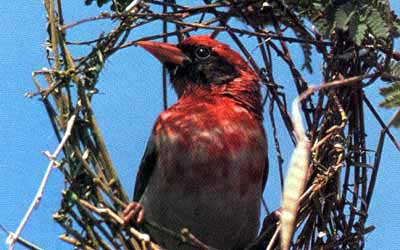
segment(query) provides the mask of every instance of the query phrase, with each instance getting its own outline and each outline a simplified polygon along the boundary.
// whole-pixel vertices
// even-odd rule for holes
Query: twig
[[[181,230],[181,232],[182,236],[186,237],[191,241],[201,250],[218,250],[218,249],[211,247],[207,245],[201,241],[196,237],[186,228],[185,228]]]
[[[380,116],[371,103],[368,98],[364,95],[364,101],[367,105],[367,106],[375,117],[383,129],[388,130],[385,132],[389,135],[388,136],[399,152],[400,150],[400,144],[391,132],[390,130],[391,129],[387,127],[385,123]]]
[[[133,0],[125,9],[125,11],[129,12],[133,10],[142,0]]]
[[[84,245],[78,240],[70,237],[66,235],[62,235],[58,237],[60,238],[59,239],[67,243],[75,246],[76,247],[83,247],[83,249],[88,250],[93,250],[95,249],[89,246],[85,245]]]
[[[38,246],[33,243],[28,241],[25,239],[21,237],[18,237],[16,241],[21,244],[25,247],[31,250],[44,250],[44,249]],[[13,233],[7,230],[4,226],[0,224],[0,229],[6,233],[8,236],[13,235]]]
[[[284,183],[284,176],[283,165],[284,159],[281,152],[278,136],[278,132],[274,117],[273,108],[274,101],[271,101],[269,109],[269,112],[271,124],[273,135],[275,147],[275,150],[278,164],[279,176],[281,188],[282,192],[283,191]]]
[[[52,46],[52,51],[54,55],[54,64],[53,69],[58,71],[59,67],[59,56],[57,43],[58,41],[58,25],[56,24],[56,20],[54,14],[55,11],[54,6],[54,0],[45,0],[44,2],[48,14],[50,29],[51,39],[50,39]]]
[[[273,236],[270,241],[266,249],[267,250],[272,250],[274,246],[276,241],[278,238],[279,233],[281,230],[281,225],[278,225],[273,235]]]
[[[371,175],[371,180],[368,189],[366,200],[367,208],[368,208],[371,201],[377,177],[381,159],[383,146],[384,146],[384,142],[386,135],[387,129],[382,129],[380,135],[378,142],[378,145],[375,154],[375,159],[373,167],[373,171]]]
[[[364,79],[371,78],[377,75],[379,73],[375,73],[371,74],[365,74],[358,76],[351,77],[344,79],[340,80],[336,80],[329,82],[320,84],[315,86],[311,86],[299,96],[300,100],[303,100],[312,94],[313,92],[329,88],[340,87],[345,85],[347,86],[358,83],[359,82]]]
[[[82,199],[79,199],[78,202],[82,205],[94,212],[100,215],[106,215],[108,216],[118,223],[118,224],[123,225],[123,219],[110,209],[108,208],[99,208]],[[129,230],[130,233],[143,243],[147,244],[150,243],[150,238],[148,234],[144,234],[132,227],[130,227]]]
[[[56,149],[53,154],[49,155],[50,161],[47,168],[37,192],[29,208],[20,223],[15,233],[10,235],[7,239],[7,243],[9,246],[8,250],[13,250],[15,243],[19,237],[23,229],[30,217],[34,209],[38,206],[43,195],[44,189],[47,183],[51,172],[55,165],[57,156],[58,156],[71,134],[77,115],[80,110],[80,106],[78,103],[78,107],[75,110],[75,112],[70,118],[67,124],[67,128],[66,129],[63,137],[61,141]]]
[[[166,110],[168,106],[168,102],[167,83],[167,69],[165,65],[163,63],[162,68],[162,90],[163,102],[163,106],[164,110]],[[168,33],[168,24],[166,20],[164,18],[162,25],[163,32],[164,34]],[[167,5],[164,5],[163,8],[163,14],[167,12]],[[168,37],[166,36],[164,37],[163,38],[163,42],[168,42]]]

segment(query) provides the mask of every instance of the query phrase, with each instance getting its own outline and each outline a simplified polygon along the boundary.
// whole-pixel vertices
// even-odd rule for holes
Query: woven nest
[[[365,225],[377,175],[384,135],[390,134],[364,92],[363,87],[377,80],[381,75],[372,71],[377,65],[366,65],[364,60],[357,60],[358,49],[345,33],[335,29],[328,37],[312,28],[306,18],[316,13],[308,13],[304,16],[300,16],[290,0],[283,5],[278,1],[204,1],[197,5],[172,1],[133,1],[130,5],[126,3],[119,11],[107,12],[64,25],[60,0],[55,4],[50,1],[44,1],[48,15],[49,49],[48,57],[51,68],[33,72],[38,92],[30,94],[40,96],[51,120],[55,134],[60,141],[66,138],[62,145],[63,159],[57,163],[64,176],[67,184],[63,193],[61,207],[53,217],[66,231],[60,238],[79,249],[159,249],[146,234],[141,233],[140,228],[122,227],[120,215],[129,200],[117,176],[91,107],[91,100],[97,96],[96,82],[106,60],[116,52],[134,45],[138,40],[169,39],[180,40],[197,32],[208,33],[215,37],[228,37],[237,47],[257,73],[265,90],[265,116],[272,129],[270,158],[277,158],[278,181],[283,189],[285,169],[280,137],[296,147],[302,139],[297,132],[286,102],[286,96],[300,96],[301,115],[303,119],[307,146],[302,148],[304,157],[309,158],[301,175],[291,183],[302,192],[297,199],[291,249],[362,249],[364,245],[364,235],[374,228]],[[113,20],[114,28],[91,41],[68,42],[66,34],[77,26],[87,22],[94,22],[100,19]],[[379,140],[375,154],[369,154],[370,147],[366,146],[364,108],[370,109],[383,129]],[[279,249],[279,230],[282,225],[278,223],[264,227],[258,239],[248,249]],[[311,88],[306,76],[312,71],[311,52],[323,62],[321,85]],[[200,249],[210,249],[195,238],[189,231],[173,232],[168,231],[172,237],[177,237],[185,244],[195,245]],[[158,22],[164,26],[161,33],[133,39],[136,30]],[[273,69],[276,64],[286,65],[286,75],[291,75],[290,86],[284,86],[275,80],[278,75]],[[76,59],[70,51],[70,46],[85,46],[89,44],[93,46],[92,51],[84,56]],[[298,44],[304,56],[303,70],[299,68],[290,43]],[[380,55],[385,56],[384,52],[372,52],[364,56],[375,62]],[[277,127],[275,119],[280,119],[284,126]],[[147,222],[149,226],[158,227],[155,223]],[[296,160],[302,163],[301,155]]]

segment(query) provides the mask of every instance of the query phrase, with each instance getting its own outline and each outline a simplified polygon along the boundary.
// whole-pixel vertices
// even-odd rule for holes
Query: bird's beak
[[[140,41],[136,43],[136,44],[142,47],[148,51],[160,61],[163,63],[170,63],[178,65],[180,65],[186,60],[188,60],[187,56],[176,46],[172,44],[162,42],[146,41]]]

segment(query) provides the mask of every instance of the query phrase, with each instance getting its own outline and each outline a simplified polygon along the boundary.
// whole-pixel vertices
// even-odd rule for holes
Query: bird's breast
[[[195,105],[184,114],[179,113],[179,109],[172,112],[163,113],[155,127],[158,140],[159,156],[158,162],[149,184],[143,196],[142,201],[147,209],[148,218],[179,231],[183,227],[187,227],[197,236],[201,239],[205,239],[209,245],[222,249],[233,249],[228,246],[242,246],[243,242],[250,242],[257,234],[261,200],[263,175],[266,162],[266,144],[264,131],[261,122],[253,118],[251,114],[244,109],[233,105],[224,107],[224,111],[218,109],[218,103],[211,106],[204,104]],[[224,238],[232,241],[228,245]]]
[[[257,75],[241,57],[239,53],[232,50],[226,45],[214,40],[208,36],[191,36],[177,45],[144,41],[137,43],[154,55],[161,61],[169,65],[173,64],[177,66],[171,75],[172,84],[178,96],[178,102],[161,114],[154,127],[138,176],[144,179],[146,183],[140,183],[135,188],[135,196],[139,198],[145,209],[145,219],[177,232],[187,227],[193,235],[208,245],[221,250],[234,250],[243,249],[255,238],[258,229],[264,170],[266,163],[266,144],[264,130],[262,124],[262,106],[260,88]],[[151,235],[155,241],[170,250],[193,250],[198,249],[181,243],[159,230],[153,230]],[[205,58],[197,53],[199,47],[211,52]]]
[[[170,187],[177,183],[180,191],[188,194],[199,191],[199,185],[205,190],[217,192],[223,189],[228,189],[240,195],[244,195],[254,183],[259,188],[262,181],[266,155],[266,145],[263,127],[244,109],[234,106],[229,110],[224,112],[213,109],[208,112],[194,112],[178,119],[168,118],[160,132],[160,170],[166,187]]]

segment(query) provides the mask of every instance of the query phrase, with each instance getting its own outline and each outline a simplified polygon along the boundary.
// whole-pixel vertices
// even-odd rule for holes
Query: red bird
[[[198,239],[208,245],[221,250],[236,250],[244,248],[255,239],[259,227],[260,205],[266,178],[267,146],[263,124],[263,112],[260,89],[257,75],[241,57],[227,45],[217,41],[208,36],[191,36],[177,45],[148,41],[142,41],[137,43],[156,57],[168,68],[172,84],[178,96],[178,102],[161,113],[155,124],[138,172],[134,193],[134,201],[124,211],[125,223],[135,217],[137,222],[151,221],[178,233],[185,227]],[[158,230],[150,229],[152,239],[169,250],[192,250],[197,248],[181,242]]]

